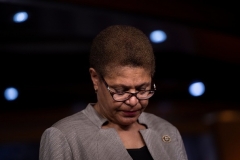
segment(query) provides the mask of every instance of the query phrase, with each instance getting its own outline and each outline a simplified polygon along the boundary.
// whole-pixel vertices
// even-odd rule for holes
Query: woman
[[[42,135],[40,149],[40,160],[72,160],[70,159],[78,160],[130,160],[134,159],[155,160],[186,160],[187,158],[180,134],[176,128],[166,121],[152,114],[146,113],[144,111],[148,104],[149,98],[153,96],[156,88],[152,81],[155,69],[155,61],[152,47],[147,37],[139,30],[131,26],[115,25],[107,28],[98,34],[94,40],[91,48],[90,59],[90,67],[89,71],[97,97],[98,102],[89,104],[84,110],[61,120],[45,131]]]

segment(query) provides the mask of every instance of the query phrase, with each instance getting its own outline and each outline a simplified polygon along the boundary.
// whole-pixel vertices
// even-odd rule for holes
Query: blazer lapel
[[[163,141],[162,143],[161,138],[159,138],[159,134],[155,133],[153,130],[149,129],[144,129],[146,130],[140,130],[140,134],[141,133],[146,144],[150,153],[152,156],[154,160],[170,160],[170,158],[167,153],[163,145]]]
[[[120,138],[115,130],[116,129],[110,128],[108,129],[102,129],[99,131],[98,150],[99,160],[105,160],[109,159],[114,160],[132,160],[131,156],[129,155]]]

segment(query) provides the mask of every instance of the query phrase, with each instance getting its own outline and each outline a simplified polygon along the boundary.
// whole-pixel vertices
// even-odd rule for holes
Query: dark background
[[[180,1],[175,0],[169,1],[144,0],[136,1],[117,0],[113,2],[109,0],[98,2],[91,0],[32,1],[22,0],[17,1],[11,0],[6,1],[0,0],[0,62],[1,66],[0,75],[1,79],[0,118],[0,159],[38,159],[38,148],[41,135],[44,130],[60,119],[83,109],[87,103],[96,101],[95,95],[88,71],[88,54],[93,37],[109,25],[118,24],[125,24],[134,26],[140,29],[148,36],[152,31],[158,29],[165,31],[168,37],[165,42],[153,45],[156,58],[156,73],[154,79],[157,86],[157,91],[146,110],[167,119],[178,128],[182,136],[190,160],[235,160],[240,156],[237,150],[240,146],[240,142],[237,138],[240,132],[239,96],[240,84],[239,72],[240,68],[240,25],[238,21],[240,14],[236,2],[232,1],[225,2],[184,0]],[[205,83],[206,91],[201,97],[192,97],[188,92],[188,86],[197,79]],[[18,100],[9,102],[4,99],[3,92],[8,86],[15,86],[19,91]],[[19,11],[25,11],[29,12],[29,18],[26,22],[17,24],[12,21],[12,16]]]

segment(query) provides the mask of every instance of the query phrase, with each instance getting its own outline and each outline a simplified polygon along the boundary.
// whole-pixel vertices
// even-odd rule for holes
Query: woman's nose
[[[127,103],[133,107],[133,106],[137,105],[137,104],[139,101],[135,95],[132,95],[127,101]]]

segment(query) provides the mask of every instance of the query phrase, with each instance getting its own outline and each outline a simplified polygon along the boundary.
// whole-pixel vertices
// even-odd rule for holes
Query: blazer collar
[[[85,109],[84,108],[83,113],[97,126],[100,130],[102,126],[105,122],[109,121],[107,119],[102,116],[95,110],[93,106],[96,104],[94,103],[89,103]]]
[[[112,150],[115,148],[116,150],[117,151],[112,153],[117,153],[117,152],[121,153],[121,155],[125,157],[126,160],[130,160],[131,158],[127,153],[126,149],[124,147],[121,142],[120,138],[115,138],[118,137],[116,131],[113,129],[107,129],[101,130],[101,126],[108,120],[99,114],[97,112],[94,108],[94,103],[90,103],[83,111],[83,112],[100,130],[99,134],[101,135],[103,142],[109,142],[109,137],[113,137],[110,142],[119,147],[113,147]],[[164,146],[163,147],[163,143],[159,137],[162,134],[157,132],[152,128],[151,124],[146,116],[146,113],[143,112],[140,116],[138,120],[141,124],[146,124],[147,128],[148,129],[140,130],[140,132],[153,158],[154,159],[158,159],[160,158],[166,160],[170,160],[170,158],[166,152],[166,150]],[[102,145],[101,146],[100,148],[105,148],[104,143],[98,143]]]
[[[138,119],[139,123],[143,124],[147,126],[147,129],[141,130],[140,131],[141,135],[142,135],[145,142],[148,148],[151,155],[152,155],[153,159],[159,159],[170,160],[170,158],[167,153],[166,149],[164,146],[164,144],[161,138],[158,138],[163,134],[160,130],[156,131],[153,125],[154,125],[153,123],[149,122],[149,118],[147,116],[145,112],[143,112]]]
[[[158,133],[155,131],[151,129],[148,129],[144,130],[140,130],[141,135],[142,135],[145,142],[149,151],[153,158],[154,159],[159,159],[170,160],[170,158],[167,153],[166,149],[163,144],[163,143],[159,137],[159,133]]]
[[[107,119],[100,115],[94,108],[94,104],[92,103],[93,104],[88,104],[88,105],[83,111],[84,114],[100,129],[98,133],[98,152],[102,153],[100,154],[99,155],[99,160],[106,159],[111,159],[115,158],[120,160],[132,160],[131,156],[129,155],[116,131],[112,128],[105,129],[101,129],[101,127],[106,121],[107,123]],[[111,144],[111,148],[109,148],[109,144]]]

